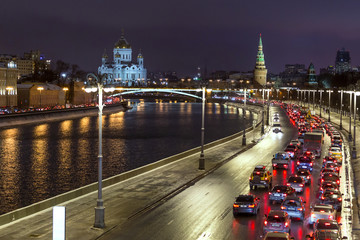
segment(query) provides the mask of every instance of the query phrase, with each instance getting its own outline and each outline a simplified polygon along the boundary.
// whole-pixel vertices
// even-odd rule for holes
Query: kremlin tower
[[[263,49],[262,43],[261,34],[260,35],[258,50],[256,61],[256,65],[254,71],[254,84],[259,84],[262,86],[266,85],[267,74],[267,70],[265,65]]]

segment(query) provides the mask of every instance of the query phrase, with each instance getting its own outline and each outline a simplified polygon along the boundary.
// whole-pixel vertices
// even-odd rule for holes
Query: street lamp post
[[[87,79],[98,87],[93,87],[90,89],[85,91],[90,91],[94,92],[98,91],[98,110],[99,108],[98,119],[99,136],[98,141],[99,142],[98,149],[98,193],[97,204],[95,208],[95,218],[94,227],[99,228],[105,228],[105,222],[104,220],[105,216],[105,208],[103,203],[102,194],[102,158],[103,160],[102,151],[102,122],[103,100],[103,95],[104,83],[105,75],[96,76],[95,74],[91,73],[87,75]]]
[[[360,93],[359,93],[355,91],[354,92],[354,118],[353,116],[354,120],[354,124],[353,135],[354,135],[353,138],[353,143],[352,158],[356,158],[357,157],[356,144],[355,146],[356,142],[356,115],[357,111],[356,106],[357,95],[360,94]]]
[[[329,99],[328,114],[328,122],[330,122],[330,108],[331,104],[330,106],[331,98],[331,93],[334,91],[330,90],[327,90],[327,91],[329,94]]]
[[[269,126],[270,119],[269,121],[270,117],[270,113],[269,108],[270,104],[269,97],[270,93],[270,89],[267,89],[267,125]]]
[[[205,166],[204,149],[204,135],[205,127],[204,129],[205,109],[205,87],[202,87],[202,119],[201,136],[201,151],[199,161],[199,170],[205,170]]]
[[[351,127],[351,121],[352,111],[351,113],[352,109],[351,111],[352,107],[352,91],[345,91],[345,93],[348,93],[350,97],[349,100],[350,98],[349,113],[349,133],[348,138],[350,142],[352,140]]]
[[[343,92],[345,91],[341,90],[340,92],[341,94],[341,98],[340,113],[340,130],[342,130],[343,129],[342,124],[342,118],[343,110],[342,112],[343,102]]]
[[[42,104],[41,103],[42,97],[41,93],[43,92],[41,91],[45,89],[43,87],[39,87],[36,89],[40,91],[40,109]]]
[[[322,116],[322,111],[321,113],[322,107],[322,92],[323,94],[324,90],[318,90],[320,94],[320,119]]]
[[[315,112],[315,102],[316,94],[316,90],[312,90],[313,94],[313,109]]]
[[[262,116],[262,123],[261,130],[261,134],[264,134],[264,105],[265,107],[264,102],[264,94],[265,92],[263,87],[262,91],[262,95],[263,101],[262,99],[263,103]]]

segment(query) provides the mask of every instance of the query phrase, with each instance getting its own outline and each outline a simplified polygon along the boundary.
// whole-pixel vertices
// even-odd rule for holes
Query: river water
[[[75,119],[33,124],[27,124],[10,128],[0,129],[0,215],[65,192],[97,181],[98,127],[97,117],[84,117]],[[198,146],[201,144],[201,103],[165,103],[141,102],[133,106],[133,109],[103,116],[103,179],[145,165]],[[244,118],[241,111],[218,104],[208,102],[206,106],[205,123],[205,144],[230,135],[242,130],[244,126],[249,127],[253,120],[251,113]]]

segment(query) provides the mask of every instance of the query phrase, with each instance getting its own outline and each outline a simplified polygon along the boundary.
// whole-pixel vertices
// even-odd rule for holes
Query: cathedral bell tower
[[[267,70],[265,64],[263,49],[261,34],[260,35],[259,42],[258,51],[256,59],[256,63],[254,71],[254,80],[259,84],[262,86],[266,85],[267,74]]]

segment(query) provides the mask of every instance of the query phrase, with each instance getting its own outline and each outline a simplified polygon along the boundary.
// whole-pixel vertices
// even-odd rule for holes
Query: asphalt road
[[[156,208],[130,219],[124,224],[103,235],[100,239],[177,239],[181,240],[186,239],[262,239],[262,231],[264,216],[272,209],[281,209],[279,204],[270,204],[268,200],[268,190],[262,188],[250,191],[248,180],[251,173],[256,165],[262,164],[271,169],[271,159],[274,153],[283,150],[291,139],[297,139],[297,128],[293,126],[283,110],[277,107],[271,107],[271,114],[277,110],[280,114],[280,119],[282,126],[282,133],[269,132],[257,145],[227,163],[195,184]],[[306,223],[310,213],[310,207],[318,198],[318,181],[322,158],[315,160],[311,186],[306,186],[303,194],[300,194],[306,202],[305,222],[292,220],[291,233],[296,239],[305,239],[305,236],[313,231]],[[237,195],[251,192],[261,198],[261,207],[257,216],[241,216],[234,218],[232,212],[232,205]],[[273,187],[277,184],[285,184],[289,175],[296,173],[295,161],[292,160],[290,170],[273,170]],[[331,139],[326,134],[322,155],[325,156]],[[342,169],[342,176],[345,171]],[[338,220],[342,221],[339,215]]]

